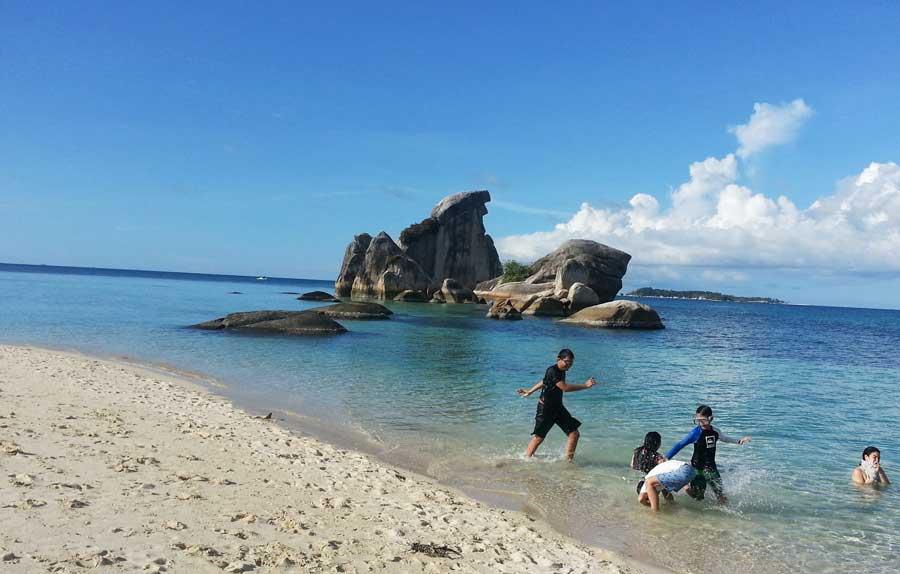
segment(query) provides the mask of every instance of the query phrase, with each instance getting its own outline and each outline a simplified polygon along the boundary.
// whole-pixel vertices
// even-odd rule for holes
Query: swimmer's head
[[[880,462],[880,451],[877,447],[873,446],[869,446],[864,449],[862,456],[862,460],[871,462],[876,464]]]
[[[706,405],[701,405],[697,407],[694,418],[695,422],[704,428],[709,428],[714,417],[712,409]]]
[[[654,451],[658,450],[661,444],[661,436],[658,432],[652,431],[646,434],[644,438],[643,447],[650,450]]]

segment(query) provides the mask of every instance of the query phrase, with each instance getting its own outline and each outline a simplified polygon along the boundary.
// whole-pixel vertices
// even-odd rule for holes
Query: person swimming
[[[853,481],[858,484],[872,485],[879,484],[891,484],[883,468],[880,464],[880,451],[877,447],[869,446],[864,449],[860,463],[854,470],[852,476]]]

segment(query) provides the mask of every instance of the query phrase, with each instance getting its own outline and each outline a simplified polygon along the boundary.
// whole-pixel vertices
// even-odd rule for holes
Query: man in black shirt
[[[558,425],[567,435],[566,458],[572,461],[580,434],[577,429],[582,424],[570,414],[563,404],[563,393],[584,390],[592,387],[597,383],[593,377],[589,378],[585,384],[567,384],[566,379],[566,373],[571,367],[574,361],[574,353],[568,349],[562,349],[558,354],[556,363],[548,368],[545,373],[544,378],[530,389],[518,389],[516,393],[526,398],[541,388],[541,394],[538,402],[532,439],[529,443],[525,453],[527,457],[531,457],[543,441],[554,424]]]

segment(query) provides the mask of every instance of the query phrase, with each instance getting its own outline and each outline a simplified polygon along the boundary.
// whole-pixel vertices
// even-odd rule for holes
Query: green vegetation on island
[[[503,263],[503,272],[501,283],[525,281],[531,274],[530,267],[513,260],[510,260]]]
[[[627,293],[626,296],[637,297],[649,297],[682,299],[705,300],[733,302],[783,304],[782,300],[765,297],[749,297],[737,296],[707,291],[681,291],[644,287]]]

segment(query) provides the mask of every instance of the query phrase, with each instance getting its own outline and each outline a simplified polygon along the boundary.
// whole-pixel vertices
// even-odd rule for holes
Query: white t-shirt
[[[685,466],[690,466],[686,463],[678,460],[668,460],[657,465],[646,474],[645,481],[641,488],[641,493],[645,493],[647,490],[646,480],[653,476],[670,472],[677,470]]]

